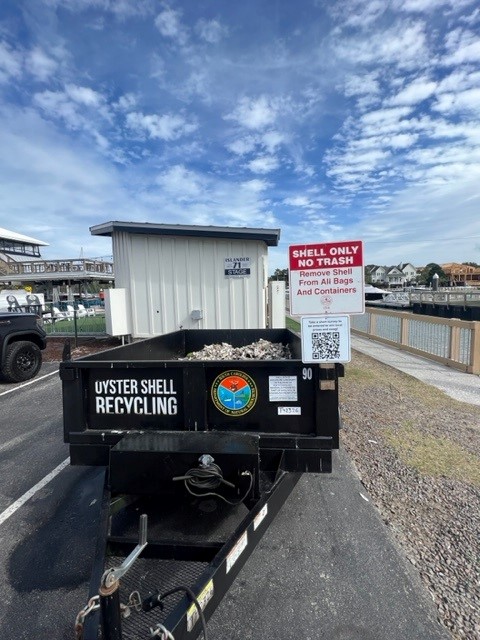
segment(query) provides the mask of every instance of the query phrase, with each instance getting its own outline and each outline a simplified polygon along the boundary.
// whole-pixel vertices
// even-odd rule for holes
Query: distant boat
[[[375,287],[372,285],[365,285],[364,292],[365,296],[365,300],[368,301],[382,300],[383,298],[388,292],[382,289]]]
[[[378,291],[382,291],[382,294],[377,297],[368,297],[365,294],[365,300],[368,305],[373,306],[400,308],[406,308],[411,307],[410,293],[403,290],[392,291],[376,290]],[[370,295],[375,295],[373,291]]]

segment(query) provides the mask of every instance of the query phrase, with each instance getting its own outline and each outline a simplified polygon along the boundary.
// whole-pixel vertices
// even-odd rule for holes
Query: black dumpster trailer
[[[300,338],[293,332],[281,329],[261,330],[183,330],[123,346],[73,361],[66,358],[59,369],[63,387],[64,437],[69,444],[72,465],[103,465],[106,471],[100,531],[88,602],[76,619],[77,636],[86,640],[113,640],[154,638],[191,640],[206,632],[206,623],[303,473],[331,472],[333,449],[337,448],[340,423],[338,404],[338,378],[343,375],[343,366],[302,364]],[[186,355],[211,344],[226,343],[238,348],[262,339],[290,347],[291,360],[183,360]]]

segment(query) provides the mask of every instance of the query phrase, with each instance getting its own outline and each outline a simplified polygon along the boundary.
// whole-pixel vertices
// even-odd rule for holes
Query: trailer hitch
[[[148,518],[146,514],[141,514],[139,524],[139,542],[130,554],[125,559],[120,566],[106,570],[102,576],[99,592],[102,632],[104,640],[121,640],[122,636],[121,625],[121,612],[119,586],[120,586],[120,580],[128,571],[147,545],[147,530]]]

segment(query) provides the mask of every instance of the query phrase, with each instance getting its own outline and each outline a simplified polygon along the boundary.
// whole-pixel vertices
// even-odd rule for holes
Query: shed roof
[[[238,227],[202,226],[192,225],[179,225],[130,222],[111,221],[90,227],[90,231],[92,235],[110,236],[115,232],[119,232],[135,234],[142,234],[166,236],[186,236],[202,238],[218,238],[234,240],[257,240],[265,242],[269,246],[277,246],[280,238],[280,229],[273,229]]]
[[[0,228],[0,239],[10,240],[21,243],[39,246],[49,246],[48,243],[14,232],[8,230],[4,228]]]

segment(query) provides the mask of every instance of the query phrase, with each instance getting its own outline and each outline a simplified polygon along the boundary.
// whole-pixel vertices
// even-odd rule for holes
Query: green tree
[[[269,279],[270,281],[275,280],[285,281],[287,286],[289,281],[288,278],[288,269],[281,269],[277,268],[274,272],[274,273]]]
[[[438,264],[434,263],[430,263],[425,266],[420,276],[419,283],[432,286],[432,280],[434,275],[438,273],[439,279],[439,285],[443,286],[448,284],[448,278],[442,268]]]
[[[476,268],[480,267],[480,265],[474,262],[463,262],[462,264],[464,265],[471,266]]]

